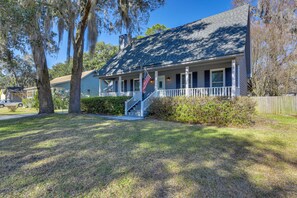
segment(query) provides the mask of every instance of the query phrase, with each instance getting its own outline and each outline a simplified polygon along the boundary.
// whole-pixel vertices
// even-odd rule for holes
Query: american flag
[[[144,72],[144,79],[142,88],[142,92],[144,93],[147,86],[151,78],[151,77],[147,71],[146,69]]]

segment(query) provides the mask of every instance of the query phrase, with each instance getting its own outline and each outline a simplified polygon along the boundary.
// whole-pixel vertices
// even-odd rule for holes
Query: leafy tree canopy
[[[118,46],[110,45],[112,44],[107,44],[103,42],[98,42],[96,45],[95,50],[93,55],[89,53],[84,53],[83,60],[84,71],[92,70],[97,69],[97,70],[102,68],[106,63],[109,60],[114,56],[115,56],[118,51]]]
[[[0,78],[1,78],[0,82],[0,86],[4,88],[6,87],[13,86],[19,86],[24,87],[35,86],[36,72],[34,62],[31,55],[25,55],[21,57],[22,56],[16,55],[18,56],[13,56],[10,62],[9,63],[3,62],[5,61],[0,61],[0,74],[1,72]]]
[[[63,63],[58,63],[56,64],[50,69],[49,70],[50,79],[52,79],[63,76],[68,75],[72,74],[71,73],[72,65],[72,59],[69,60],[71,61],[66,61]]]
[[[96,69],[96,70],[100,69],[105,65],[108,60],[115,56],[118,51],[118,46],[110,45],[112,44],[107,44],[104,42],[98,42],[96,45],[95,50],[93,56],[89,51],[88,53],[84,53],[83,58],[83,62],[84,68],[83,66],[83,71],[93,70]],[[67,60],[63,63],[59,63],[53,66],[50,70],[50,75],[51,79],[71,74],[72,64],[72,59],[70,59],[69,64]]]
[[[161,24],[156,24],[146,30],[145,34],[145,36],[144,36],[141,35],[136,38],[138,39],[143,38],[146,36],[149,36],[154,34],[162,32],[169,29],[169,27],[168,29],[165,25]]]
[[[150,28],[149,27],[145,33],[146,36],[152,35],[158,33],[162,32],[168,29],[165,25],[161,24],[157,24],[155,25]]]

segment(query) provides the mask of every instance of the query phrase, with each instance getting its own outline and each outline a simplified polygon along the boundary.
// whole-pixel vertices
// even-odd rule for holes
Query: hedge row
[[[81,99],[81,107],[83,112],[90,113],[98,114],[115,115],[123,115],[125,112],[125,101],[129,99],[131,97],[122,96],[120,97],[95,97],[85,98]]]
[[[255,103],[249,98],[245,97],[241,97],[232,99],[228,99],[209,97],[202,98],[184,97],[176,97],[172,98],[156,98],[152,104],[149,109],[149,115],[155,118],[165,120],[172,121],[176,121],[185,123],[202,124],[207,124],[221,126],[235,125],[236,126],[248,125],[252,123],[252,118],[255,113]]]

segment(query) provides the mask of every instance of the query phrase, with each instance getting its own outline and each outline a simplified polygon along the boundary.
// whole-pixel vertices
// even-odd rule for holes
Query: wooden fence
[[[257,104],[256,108],[259,113],[279,114],[297,114],[297,96],[280,96],[272,97],[268,96],[266,97],[252,97],[252,98]]]

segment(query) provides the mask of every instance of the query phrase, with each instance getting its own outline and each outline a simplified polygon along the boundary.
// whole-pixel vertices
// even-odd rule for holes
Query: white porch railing
[[[117,92],[103,92],[105,93],[100,93],[99,96],[102,97],[113,96],[117,96]]]
[[[196,97],[204,97],[208,96],[221,97],[231,97],[232,93],[232,87],[214,87],[210,88],[189,88],[188,92],[189,94],[189,96]],[[186,94],[186,89],[167,89],[165,90],[159,90],[158,97],[170,97],[185,96]]]
[[[214,87],[210,88],[189,88],[188,92],[189,96],[198,97],[214,96],[215,97],[231,97],[232,95],[232,87]],[[157,90],[159,91],[154,94],[157,94],[156,97],[170,97],[185,96],[186,94],[186,89],[163,89],[161,90]],[[140,101],[141,97],[141,96],[139,91],[135,92],[131,91],[127,92],[121,92],[120,94],[117,92],[110,92],[102,93],[98,96],[104,97],[109,96],[129,96],[138,97]],[[236,95],[239,95],[240,89],[236,87]]]
[[[159,95],[159,91],[155,91],[149,95],[146,99],[141,102],[141,116],[143,117],[145,113],[145,112],[152,103],[154,98],[158,96]]]
[[[158,93],[158,97],[173,97],[182,96],[186,95],[186,89],[161,89],[163,90],[159,90]]]
[[[142,97],[142,93],[140,92],[133,92],[133,97],[125,102],[125,115],[128,115],[128,111],[140,101],[141,101]]]
[[[231,97],[232,93],[232,87],[213,87],[211,88],[190,88],[189,91],[189,95],[195,97],[204,97],[208,96],[223,97]]]
[[[136,92],[130,91],[128,92],[120,92],[122,93],[114,92],[104,92],[99,94],[100,97],[115,96],[134,96],[132,95]]]

